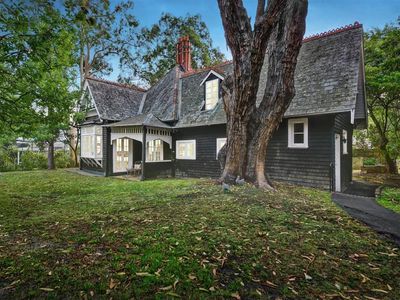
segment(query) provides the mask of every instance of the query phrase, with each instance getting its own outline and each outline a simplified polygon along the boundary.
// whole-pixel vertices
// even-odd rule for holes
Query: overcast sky
[[[363,24],[365,31],[375,27],[381,27],[388,23],[395,22],[400,14],[400,0],[309,0],[309,6],[307,20],[306,36],[317,33],[322,32],[349,24],[352,24],[357,21]],[[218,8],[216,0],[134,0],[135,5],[134,12],[142,26],[147,26],[157,22],[160,16],[165,11],[178,16],[183,16],[187,14],[200,14],[208,26],[215,45],[229,58],[231,57],[226,45]],[[244,0],[244,2],[249,14],[254,21],[257,0]],[[117,76],[114,73],[112,77]]]

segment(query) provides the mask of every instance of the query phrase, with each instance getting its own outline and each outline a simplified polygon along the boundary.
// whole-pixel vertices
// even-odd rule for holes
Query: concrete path
[[[353,194],[339,193],[332,193],[332,200],[346,211],[351,216],[366,224],[379,233],[384,235],[390,238],[400,246],[400,215],[377,204],[374,197],[357,196]]]

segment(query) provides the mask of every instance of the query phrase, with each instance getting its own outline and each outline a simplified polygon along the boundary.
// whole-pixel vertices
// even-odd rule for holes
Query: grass
[[[378,199],[378,203],[383,206],[394,211],[398,213],[400,213],[400,188],[394,188],[386,187],[382,190],[381,194]]]
[[[399,251],[394,244],[384,240],[366,227],[354,221],[331,202],[329,193],[320,190],[279,185],[276,193],[261,191],[249,186],[233,187],[230,193],[223,193],[220,187],[207,180],[177,179],[136,182],[107,178],[86,177],[62,171],[38,171],[0,174],[0,298],[22,298],[147,299],[183,298],[202,299],[209,298],[318,299],[398,299],[400,294],[400,274]]]

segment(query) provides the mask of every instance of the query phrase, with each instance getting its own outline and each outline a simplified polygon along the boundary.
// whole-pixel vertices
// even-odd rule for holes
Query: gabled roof
[[[351,112],[356,120],[366,120],[367,114],[365,106],[363,54],[363,33],[361,24],[355,24],[304,39],[299,55],[295,75],[295,84],[296,94],[285,114],[286,117],[302,116],[346,112]],[[184,73],[179,66],[173,68],[160,80],[147,91],[136,87],[129,87],[101,80],[89,78],[88,83],[101,118],[109,120],[125,120],[115,124],[115,126],[144,125],[159,127],[171,127],[163,122],[178,121],[174,127],[187,127],[220,124],[226,123],[226,117],[221,98],[214,109],[204,111],[205,89],[201,84],[210,76],[225,77],[233,72],[233,63],[229,61],[199,70],[193,70]],[[260,89],[257,95],[259,103],[266,85],[268,65],[266,60],[263,65],[260,80]]]
[[[356,24],[304,39],[299,55],[295,75],[295,84],[296,94],[285,114],[286,117],[302,116],[355,111],[356,117],[366,119],[366,111],[362,109],[365,103],[364,92],[362,46],[363,33],[361,24]],[[204,89],[198,85],[212,68],[208,68],[203,71],[199,70],[186,74],[182,78],[182,91],[180,117],[176,127],[183,127],[198,126],[227,123],[221,100],[212,111],[201,111],[204,104]],[[268,64],[265,60],[260,77],[260,89],[257,96],[258,103],[260,103],[266,84]],[[232,63],[228,62],[216,67],[225,76],[233,72]]]
[[[200,84],[201,85],[203,85],[208,78],[212,75],[220,79],[220,80],[224,80],[224,77],[220,74],[217,72],[213,70],[210,70],[206,76],[204,78]]]
[[[363,89],[363,83],[359,86],[359,81],[362,76],[362,69],[363,33],[362,26],[356,24],[352,27],[342,28],[336,32],[332,31],[314,38],[305,39],[301,48],[295,73],[295,86],[296,94],[284,116],[294,116],[333,113],[350,111],[356,109],[357,96]],[[260,86],[265,86],[265,82],[268,64],[264,61],[264,65],[260,80]],[[259,97],[260,99],[263,91],[259,90]]]
[[[106,120],[121,120],[131,116],[137,113],[145,90],[135,86],[130,86],[91,77],[86,79],[86,81],[90,94],[93,99],[100,118]]]

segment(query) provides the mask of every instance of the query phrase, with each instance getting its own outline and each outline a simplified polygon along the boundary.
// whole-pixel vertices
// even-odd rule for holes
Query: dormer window
[[[214,108],[218,101],[219,95],[219,79],[214,79],[212,80],[206,81],[205,86],[205,110],[209,110]]]
[[[218,101],[219,97],[219,85],[220,81],[224,80],[224,77],[218,73],[213,70],[210,70],[209,72],[204,78],[200,84],[200,86],[205,85],[205,98],[204,100],[205,104],[202,109],[206,110],[210,110],[214,108],[216,105]]]

